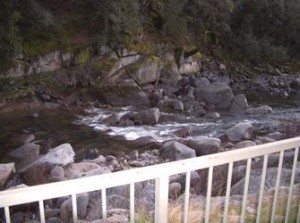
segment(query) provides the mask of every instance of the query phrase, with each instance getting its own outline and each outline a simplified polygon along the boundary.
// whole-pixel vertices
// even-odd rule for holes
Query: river
[[[141,137],[149,136],[158,141],[163,141],[169,139],[179,138],[176,132],[187,127],[191,132],[190,137],[204,135],[214,137],[218,137],[227,129],[239,122],[247,122],[252,124],[261,132],[285,131],[290,124],[294,129],[294,132],[299,130],[297,120],[300,120],[300,109],[296,101],[275,102],[273,101],[268,103],[273,109],[273,113],[265,115],[250,115],[232,116],[223,112],[219,119],[211,118],[195,117],[177,113],[167,113],[161,112],[159,124],[148,126],[107,126],[102,123],[103,119],[111,114],[115,113],[121,116],[127,112],[136,111],[134,107],[112,108],[103,107],[101,108],[89,108],[82,112],[73,111],[69,109],[44,110],[40,112],[38,117],[34,117],[28,114],[20,113],[13,113],[1,114],[0,119],[0,158],[2,162],[10,161],[9,157],[5,154],[21,145],[18,139],[23,133],[31,133],[35,135],[35,142],[42,145],[42,152],[46,152],[49,149],[63,143],[69,142],[75,150],[78,158],[82,157],[89,150],[95,148],[102,154],[106,155],[121,151],[126,153],[132,149],[131,141]],[[258,101],[249,104],[253,105],[258,105],[263,102]]]

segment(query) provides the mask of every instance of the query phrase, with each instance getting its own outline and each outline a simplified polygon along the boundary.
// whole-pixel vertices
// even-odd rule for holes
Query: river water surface
[[[240,122],[247,122],[252,124],[258,129],[263,132],[283,131],[282,127],[287,127],[281,124],[284,123],[295,125],[300,119],[300,109],[298,105],[295,101],[283,104],[281,100],[280,103],[269,102],[268,104],[273,108],[273,113],[265,115],[250,115],[234,116],[224,113],[221,114],[221,118],[217,119],[195,117],[182,114],[168,113],[161,112],[161,115],[159,124],[148,126],[137,126],[117,127],[107,126],[102,123],[103,119],[114,113],[121,116],[127,112],[136,110],[132,107],[114,108],[107,109],[107,107],[99,108],[88,108],[82,115],[75,111],[58,109],[56,110],[44,110],[35,118],[28,114],[16,113],[1,114],[0,119],[0,158],[2,162],[10,160],[5,154],[21,145],[17,139],[21,134],[28,133],[35,134],[36,142],[42,145],[42,153],[62,143],[70,143],[76,151],[78,157],[82,156],[86,151],[93,148],[97,148],[101,154],[107,155],[117,151],[127,152],[131,150],[131,146],[130,141],[146,136],[150,136],[159,141],[163,141],[169,139],[178,138],[176,131],[185,128],[189,128],[192,133],[191,137],[201,135],[215,137],[220,135],[227,129]],[[260,104],[259,101],[256,105]]]

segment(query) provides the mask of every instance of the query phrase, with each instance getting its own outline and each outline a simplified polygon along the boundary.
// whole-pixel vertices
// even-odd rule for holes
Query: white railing
[[[215,166],[224,164],[228,164],[228,170],[225,206],[223,214],[223,222],[227,222],[228,210],[233,167],[234,162],[243,160],[247,160],[244,191],[241,213],[241,223],[246,222],[246,210],[248,190],[252,158],[257,157],[264,157],[260,190],[256,222],[261,222],[261,217],[262,203],[268,158],[269,154],[280,152],[276,185],[274,195],[271,217],[271,221],[274,222],[277,203],[278,193],[280,185],[281,170],[283,165],[284,151],[289,150],[294,151],[293,167],[289,192],[285,214],[285,223],[289,223],[289,219],[292,197],[297,162],[300,143],[300,137],[267,144],[214,154],[206,156],[151,166],[147,167],[112,173],[59,182],[36,186],[4,191],[0,192],[0,209],[4,209],[4,217],[7,223],[11,223],[10,216],[10,207],[16,205],[37,202],[39,203],[40,221],[44,223],[45,219],[44,200],[71,195],[72,201],[73,221],[78,222],[77,211],[76,195],[81,193],[101,190],[102,200],[102,216],[104,220],[107,218],[106,189],[123,185],[130,185],[130,222],[135,222],[134,187],[135,183],[155,179],[155,222],[160,223],[168,223],[169,177],[176,174],[185,173],[186,179],[183,212],[183,222],[188,222],[191,171],[203,169],[208,169],[207,195],[206,199],[205,220],[206,223],[210,222],[209,217],[212,186],[213,171]],[[300,222],[299,208],[297,222]]]

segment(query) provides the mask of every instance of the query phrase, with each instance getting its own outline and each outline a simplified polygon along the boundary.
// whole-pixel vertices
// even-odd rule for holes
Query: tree
[[[16,53],[21,51],[22,41],[22,39],[19,33],[18,22],[20,19],[20,14],[14,9],[14,5],[12,1],[4,1],[0,10],[0,59],[2,60],[6,60],[14,56]]]

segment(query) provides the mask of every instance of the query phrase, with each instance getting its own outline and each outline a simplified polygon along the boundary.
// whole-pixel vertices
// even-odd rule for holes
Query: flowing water
[[[88,108],[84,114],[80,114],[75,111],[58,109],[56,110],[45,110],[39,114],[39,117],[35,118],[27,114],[18,113],[8,114],[1,114],[0,119],[0,158],[2,162],[8,160],[7,152],[17,148],[20,144],[17,139],[22,133],[33,133],[38,143],[42,145],[43,152],[62,143],[70,143],[76,151],[78,158],[88,150],[93,148],[97,148],[101,154],[111,154],[117,151],[129,152],[132,148],[130,142],[138,138],[146,136],[150,136],[159,141],[163,141],[169,139],[178,138],[176,131],[184,128],[188,128],[192,131],[192,136],[204,135],[209,136],[217,136],[223,133],[227,129],[240,122],[247,122],[252,124],[260,130],[265,132],[282,131],[282,123],[286,123],[295,127],[295,123],[300,119],[300,108],[296,102],[288,103],[280,101],[279,103],[264,103],[271,105],[274,113],[266,115],[254,115],[232,116],[228,114],[222,114],[220,119],[213,119],[189,116],[181,114],[161,112],[161,115],[159,124],[148,126],[129,126],[125,127],[117,126],[107,126],[101,122],[106,117],[114,113],[120,116],[129,111],[135,111],[133,107],[117,108]],[[299,132],[298,124],[296,124],[296,132]],[[260,104],[259,100],[256,104]]]

